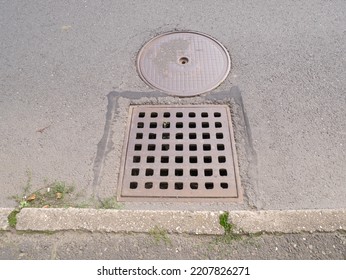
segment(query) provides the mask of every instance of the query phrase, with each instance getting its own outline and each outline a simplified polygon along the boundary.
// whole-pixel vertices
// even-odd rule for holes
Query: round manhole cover
[[[138,71],[141,77],[149,86],[172,95],[183,96],[193,96],[210,91],[215,88],[225,80],[230,70],[230,57],[226,49],[216,40],[207,35],[194,32],[172,32],[157,36],[144,45],[139,53],[137,61]]]

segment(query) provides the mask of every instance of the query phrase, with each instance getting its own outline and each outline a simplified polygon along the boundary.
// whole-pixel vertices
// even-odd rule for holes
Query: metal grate
[[[239,200],[241,196],[240,185],[230,113],[228,107],[223,105],[201,106],[189,105],[187,106],[131,106],[129,129],[122,161],[122,170],[120,176],[120,189],[118,195],[119,201],[132,200],[156,200],[161,201],[173,199],[178,199],[187,201],[198,200]]]

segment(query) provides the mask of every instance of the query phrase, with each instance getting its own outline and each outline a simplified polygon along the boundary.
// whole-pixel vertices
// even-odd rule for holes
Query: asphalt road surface
[[[174,30],[193,30],[208,34],[219,40],[229,50],[232,60],[232,70],[227,79],[215,92],[228,92],[233,85],[239,88],[247,116],[254,154],[253,165],[246,172],[254,184],[248,186],[244,180],[242,187],[251,194],[251,200],[245,208],[268,209],[342,208],[346,206],[346,97],[345,92],[346,60],[346,2],[342,0],[326,1],[277,1],[273,0],[255,1],[42,1],[30,2],[14,0],[0,2],[0,190],[0,206],[5,207],[15,206],[15,202],[8,197],[22,192],[27,180],[27,171],[32,174],[31,185],[35,188],[41,187],[44,181],[60,180],[74,183],[78,192],[91,193],[95,179],[95,162],[98,146],[104,134],[109,93],[113,91],[122,92],[136,92],[144,97],[152,90],[141,81],[137,74],[135,64],[136,56],[142,45],[157,34]],[[111,194],[116,194],[110,176],[100,173]],[[123,138],[114,131],[114,137]],[[112,157],[112,146],[108,156]]]
[[[321,259],[342,260],[346,259],[346,239],[345,234],[334,233],[306,234],[289,234],[277,236],[269,235],[246,237],[240,240],[229,240],[214,236],[200,236],[157,234],[109,234],[78,232],[59,232],[52,234],[24,234],[0,233],[0,259],[79,259],[83,260],[90,259],[122,259],[126,260],[139,259],[161,259],[165,260],[174,259],[277,259],[289,260],[293,259],[312,260]]]

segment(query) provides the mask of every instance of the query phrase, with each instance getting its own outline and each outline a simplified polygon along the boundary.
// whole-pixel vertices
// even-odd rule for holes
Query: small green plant
[[[37,190],[29,195],[25,197],[25,203],[26,201],[25,207],[34,207],[39,208],[44,207],[48,208],[49,207],[65,207],[70,205],[70,204],[67,198],[73,192],[74,188],[72,185],[68,185],[64,182],[60,181],[56,181],[44,187]]]
[[[10,226],[11,227],[15,228],[17,223],[17,216],[16,218],[17,214],[21,211],[17,209],[13,210],[8,216],[8,222]]]
[[[168,235],[168,233],[166,229],[155,226],[154,228],[149,231],[149,233],[154,239],[156,244],[159,244],[161,241],[164,242],[165,245],[171,245],[171,241]]]
[[[123,206],[117,202],[117,200],[115,198],[111,197],[112,198],[107,198],[103,200],[100,200],[100,204],[101,204],[100,208],[105,209],[121,209]]]
[[[73,205],[65,198],[69,198],[74,189],[74,186],[66,184],[65,182],[60,181],[56,181],[50,184],[45,181],[44,187],[38,189],[31,193],[32,185],[31,180],[32,177],[31,172],[27,171],[27,181],[23,189],[23,193],[20,195],[11,196],[18,204],[17,209],[18,207],[19,211],[23,208],[30,207],[40,208],[43,207],[47,208],[50,207],[64,207]]]
[[[222,241],[226,243],[229,243],[235,240],[237,240],[241,239],[242,235],[234,231],[236,230],[235,225],[231,223],[229,223],[229,213],[227,212],[223,212],[219,217],[219,221],[220,225],[224,228],[224,235],[220,238],[218,238],[218,241]]]

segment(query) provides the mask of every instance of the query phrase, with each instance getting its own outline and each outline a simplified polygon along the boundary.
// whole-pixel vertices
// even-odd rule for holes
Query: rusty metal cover
[[[181,96],[192,96],[211,91],[223,82],[229,73],[231,65],[230,57],[225,47],[215,39],[207,35],[194,32],[172,32],[157,36],[144,45],[138,54],[137,63],[138,72],[140,76],[149,86],[172,95]]]
[[[152,200],[159,201],[175,200],[190,201],[240,201],[242,196],[240,184],[236,153],[229,108],[223,105],[201,106],[197,105],[177,106],[130,106],[129,130],[125,142],[120,175],[120,188],[118,188],[118,201],[148,201]]]

